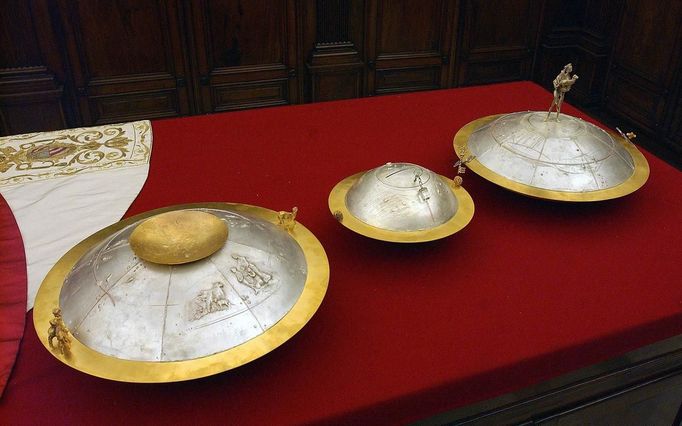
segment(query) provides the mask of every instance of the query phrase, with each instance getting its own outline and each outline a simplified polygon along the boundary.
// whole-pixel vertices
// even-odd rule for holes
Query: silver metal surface
[[[570,192],[583,192],[599,190],[614,187],[626,181],[634,173],[635,167],[633,159],[626,149],[618,143],[607,133],[593,124],[565,114],[560,114],[557,120],[547,119],[547,112],[518,112],[502,116],[472,133],[468,142],[469,149],[480,163],[494,172],[513,181],[533,187],[550,190]]]
[[[226,245],[211,256],[199,261],[182,265],[167,266],[148,263],[137,258],[129,247],[128,238],[139,222],[130,225],[93,247],[72,269],[61,290],[60,299],[64,322],[78,340],[95,351],[121,359],[144,361],[175,361],[199,358],[227,350],[262,334],[287,314],[299,297],[305,284],[307,273],[305,257],[299,245],[284,229],[259,218],[217,209],[197,209],[216,215],[229,225],[229,236]]]
[[[422,167],[408,163],[390,163],[367,172],[351,187],[346,196],[346,204],[350,212],[363,222],[378,228],[394,231],[414,231],[428,229],[443,224],[453,217],[458,209],[457,200],[448,186],[440,176]]]

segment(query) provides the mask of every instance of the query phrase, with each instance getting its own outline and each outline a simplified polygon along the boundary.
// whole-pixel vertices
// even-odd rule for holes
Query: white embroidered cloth
[[[152,144],[151,124],[148,120],[137,122],[10,136],[0,138],[0,190],[13,212],[23,238],[27,267],[28,288],[27,309],[32,308],[36,293],[43,279],[57,260],[73,246],[91,234],[119,220],[139,193],[148,175]]]

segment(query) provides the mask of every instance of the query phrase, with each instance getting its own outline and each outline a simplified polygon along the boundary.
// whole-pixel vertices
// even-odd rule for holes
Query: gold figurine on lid
[[[548,120],[552,111],[552,107],[556,109],[556,121],[559,121],[559,117],[563,101],[566,93],[568,92],[579,77],[579,76],[575,74],[571,77],[571,72],[573,71],[572,64],[570,63],[566,65],[553,81],[554,90],[553,94],[554,98],[548,112],[546,120]]]

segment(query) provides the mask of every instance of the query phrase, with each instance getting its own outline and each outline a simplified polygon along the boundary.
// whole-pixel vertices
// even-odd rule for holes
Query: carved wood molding
[[[51,97],[60,97],[63,91],[63,85],[57,81],[55,75],[43,66],[37,66],[33,67],[9,68],[0,70],[0,96],[6,96],[19,95],[33,93],[49,93],[55,95]]]
[[[308,61],[308,68],[312,70],[357,68],[362,66],[358,50],[351,40],[350,33],[350,0],[316,0],[316,40]]]
[[[309,82],[311,101],[317,101],[357,97],[361,96],[363,62],[360,57],[360,53],[351,39],[350,27],[351,23],[351,8],[350,0],[317,0],[315,4],[316,12],[316,30],[314,46],[310,53],[306,62],[306,66],[310,78]]]

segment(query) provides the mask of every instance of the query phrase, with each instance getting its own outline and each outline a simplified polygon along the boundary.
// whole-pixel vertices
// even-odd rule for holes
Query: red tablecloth
[[[23,243],[21,235],[12,212],[4,198],[0,194],[0,396],[2,396],[6,384],[12,370],[25,326],[25,314],[27,299],[27,277]]]
[[[60,363],[41,346],[29,320],[16,367],[0,405],[0,418],[29,423],[174,423],[281,424],[324,421],[330,422],[401,423],[512,391],[682,332],[682,220],[682,182],[680,173],[648,153],[652,176],[640,191],[618,200],[586,204],[564,204],[527,198],[501,189],[468,171],[464,183],[477,205],[471,225],[452,237],[432,243],[403,245],[368,240],[341,227],[327,210],[327,196],[333,185],[346,176],[391,161],[411,161],[446,175],[453,175],[453,136],[462,125],[484,115],[530,109],[546,110],[552,94],[529,82],[507,84],[257,110],[153,122],[154,143],[149,180],[128,215],[167,205],[192,202],[229,201],[260,205],[276,210],[299,206],[299,220],[315,233],[327,250],[331,268],[329,290],[322,306],[306,327],[283,346],[246,366],[211,377],[190,382],[148,385],[109,382],[82,374]],[[587,118],[567,104],[563,111]]]

